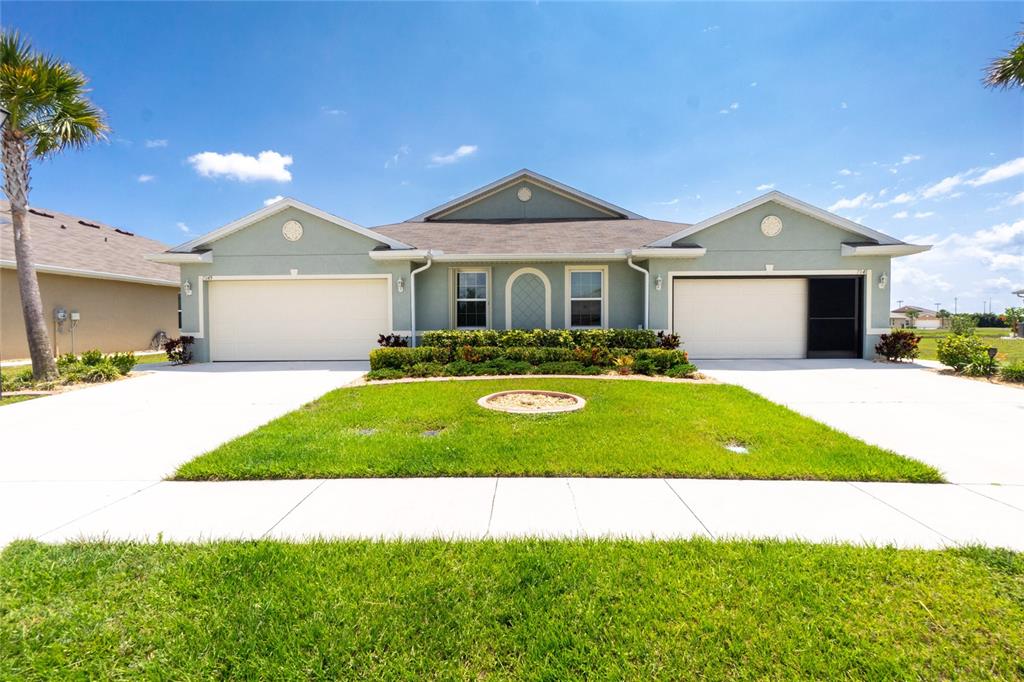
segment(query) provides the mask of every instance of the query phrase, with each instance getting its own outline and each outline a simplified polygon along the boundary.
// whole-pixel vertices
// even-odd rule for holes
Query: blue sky
[[[36,166],[32,203],[102,220],[175,244],[249,213],[276,195],[293,196],[366,226],[399,221],[524,166],[648,216],[695,223],[773,187],[891,234],[938,245],[928,254],[898,260],[893,272],[893,299],[921,305],[977,310],[990,298],[996,311],[1017,301],[1009,290],[1024,287],[1024,95],[983,89],[979,81],[985,63],[1008,49],[1024,15],[1023,4],[551,4],[3,3],[0,21],[85,71],[113,129],[110,141]]]

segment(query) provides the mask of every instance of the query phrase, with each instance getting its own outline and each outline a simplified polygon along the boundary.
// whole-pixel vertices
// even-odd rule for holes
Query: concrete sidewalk
[[[933,548],[974,542],[1024,551],[1024,486],[671,479],[509,478],[439,478],[435,479],[350,479],[226,482],[113,481],[0,483],[0,545],[23,536],[54,542],[86,538],[186,541],[263,538],[302,540],[310,538],[424,538],[587,537],[684,538],[692,536],[762,538],[772,537]]]

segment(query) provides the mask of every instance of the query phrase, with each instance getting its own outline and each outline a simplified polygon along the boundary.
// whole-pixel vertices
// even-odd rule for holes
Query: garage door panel
[[[227,280],[210,282],[210,347],[212,360],[323,360],[366,359],[370,350],[375,347],[378,333],[390,332],[387,295],[388,287],[386,279],[331,279],[325,280]]]
[[[684,348],[694,358],[801,358],[806,356],[807,322],[807,280],[794,278],[750,279],[693,279],[679,278],[673,283],[673,324],[675,333],[679,334]]]

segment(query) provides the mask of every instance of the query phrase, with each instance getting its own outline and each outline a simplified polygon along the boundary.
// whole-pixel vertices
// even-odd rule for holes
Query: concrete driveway
[[[863,440],[931,464],[954,483],[1024,485],[1024,447],[1021,436],[1024,425],[1024,389],[944,375],[919,365],[878,363],[862,360],[711,360],[698,362],[703,372],[721,381],[737,384]]]
[[[180,367],[160,366],[129,379],[0,407],[0,432],[3,436],[3,453],[0,457],[0,481],[97,481],[158,480],[172,473],[179,464],[253,429],[361,376],[369,368],[365,362],[297,363],[299,362],[202,364]]]

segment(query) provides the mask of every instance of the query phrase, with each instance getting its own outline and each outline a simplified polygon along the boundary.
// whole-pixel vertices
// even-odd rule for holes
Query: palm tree
[[[919,316],[919,311],[912,309],[908,309],[905,313],[907,317],[908,321],[908,325],[911,329],[916,327],[916,321]]]
[[[1016,35],[1018,39],[1018,44],[1004,56],[994,59],[987,68],[983,83],[988,87],[999,88],[1024,87],[1024,32],[1018,32]]]
[[[2,161],[4,173],[4,191],[10,202],[19,288],[34,378],[38,380],[54,378],[58,374],[49,337],[34,264],[29,217],[30,166],[33,159],[43,159],[69,148],[79,148],[104,137],[107,131],[103,112],[88,99],[87,78],[70,65],[48,55],[34,52],[18,32],[4,30],[0,36],[0,106],[7,110],[8,116],[2,131]]]

